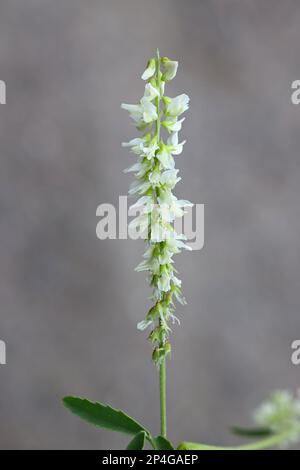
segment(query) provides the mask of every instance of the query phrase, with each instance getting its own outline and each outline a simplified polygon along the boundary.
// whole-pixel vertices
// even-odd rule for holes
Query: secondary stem
[[[275,446],[280,444],[290,437],[291,432],[292,431],[288,430],[283,432],[255,442],[247,444],[234,447],[228,447],[212,446],[210,445],[186,442],[181,443],[178,448],[180,450],[260,450],[269,449]]]

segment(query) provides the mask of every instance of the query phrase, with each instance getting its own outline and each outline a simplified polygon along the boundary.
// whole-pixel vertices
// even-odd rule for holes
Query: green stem
[[[160,95],[156,97],[156,100],[157,118],[156,125],[156,132],[157,142],[159,142],[160,138],[160,127],[161,123],[160,112],[160,99],[161,99]],[[156,79],[157,87],[160,93],[161,85],[160,66],[160,60],[159,51],[157,48],[156,68]]]
[[[159,371],[160,385],[160,433],[165,439],[167,436],[167,422],[166,401],[166,360],[165,357],[160,365]]]
[[[258,450],[269,449],[276,446],[280,444],[290,437],[291,431],[289,430],[287,431],[273,435],[269,437],[252,443],[239,446],[231,447],[221,447],[195,443],[189,442],[182,442],[177,449],[182,450]]]
[[[166,360],[164,357],[159,367],[159,377],[160,399],[160,435],[166,438],[167,434],[167,424],[166,401]],[[157,95],[156,102],[157,117],[156,124],[156,132],[157,144],[160,140],[160,128],[161,124],[160,107],[160,101],[161,97]],[[156,84],[159,92],[161,88],[160,59],[159,52],[157,49],[156,68]],[[162,348],[164,347],[164,340],[163,338],[159,347]]]

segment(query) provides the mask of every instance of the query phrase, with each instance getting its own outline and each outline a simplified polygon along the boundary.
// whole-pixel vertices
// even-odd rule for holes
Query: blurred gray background
[[[149,289],[144,276],[133,272],[143,253],[143,242],[98,240],[96,236],[96,207],[103,202],[117,204],[119,195],[126,194],[131,178],[121,173],[134,159],[120,144],[137,134],[126,113],[120,109],[120,102],[135,102],[144,90],[139,76],[158,46],[162,54],[180,61],[179,73],[167,90],[171,97],[186,91],[192,102],[181,135],[188,141],[178,163],[183,181],[177,186],[177,195],[205,205],[205,249],[176,257],[188,305],[177,311],[183,323],[173,331],[173,355],[168,367],[169,421],[170,438],[177,442],[183,439],[231,444],[238,441],[228,433],[229,424],[247,424],[253,408],[274,388],[298,388],[300,368],[291,364],[291,342],[300,337],[300,238],[300,160],[300,107],[291,104],[291,82],[300,78],[300,3],[296,0],[250,0],[243,2],[236,0],[109,0],[3,0],[0,9],[0,78],[7,83],[7,105],[0,105],[0,193],[1,249],[0,282],[1,304],[0,339],[7,341],[7,366],[0,366],[0,445],[2,449],[56,448],[75,449],[124,448],[127,438],[93,428],[66,412],[59,401],[65,394],[77,394],[118,406],[148,425],[155,432],[159,430],[157,373],[150,360],[151,349],[144,334],[136,331],[136,323],[147,313]]]

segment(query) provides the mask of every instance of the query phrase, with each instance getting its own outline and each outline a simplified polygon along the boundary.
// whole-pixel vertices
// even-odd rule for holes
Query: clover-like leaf
[[[79,397],[68,396],[63,399],[64,406],[71,411],[71,412],[89,423],[99,427],[127,434],[136,435],[142,431],[147,435],[149,435],[148,431],[140,424],[121,410],[114,409],[110,406],[95,402],[95,403]]]

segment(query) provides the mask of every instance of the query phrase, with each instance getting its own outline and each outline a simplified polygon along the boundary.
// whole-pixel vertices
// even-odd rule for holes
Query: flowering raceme
[[[142,75],[142,79],[147,81],[144,94],[140,100],[139,104],[121,104],[122,108],[128,111],[137,129],[144,133],[141,137],[137,137],[122,145],[130,148],[132,153],[138,156],[138,161],[124,171],[134,173],[135,179],[129,189],[129,195],[140,197],[130,208],[139,209],[140,214],[131,222],[130,227],[136,229],[141,233],[146,231],[148,245],[142,262],[137,266],[136,271],[148,271],[150,285],[153,289],[152,299],[155,303],[146,315],[146,319],[138,323],[138,329],[143,330],[151,326],[152,328],[149,338],[154,345],[153,358],[154,362],[159,365],[170,354],[171,348],[168,339],[170,328],[169,323],[177,320],[174,314],[174,298],[182,304],[186,303],[181,291],[181,280],[175,275],[176,271],[173,265],[173,255],[181,252],[182,249],[191,249],[184,243],[185,237],[181,234],[177,234],[174,228],[174,219],[184,215],[184,208],[193,205],[187,200],[178,200],[172,191],[180,180],[173,156],[181,155],[185,141],[179,142],[178,133],[181,129],[184,118],[178,119],[189,107],[189,98],[185,93],[173,98],[164,95],[165,83],[175,78],[179,62],[158,57],[150,59],[146,69]],[[166,130],[167,136],[165,142],[161,134],[162,129]]]

